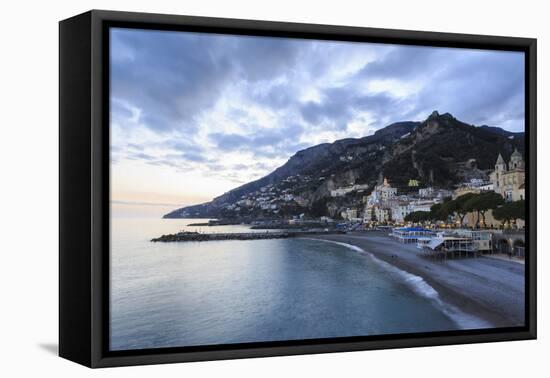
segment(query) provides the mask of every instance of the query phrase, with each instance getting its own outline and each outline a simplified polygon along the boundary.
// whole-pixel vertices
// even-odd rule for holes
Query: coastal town
[[[469,328],[504,327],[523,325],[525,320],[525,259],[527,255],[525,232],[525,164],[521,154],[516,149],[506,160],[499,153],[493,170],[487,173],[488,180],[469,180],[452,189],[431,187],[423,187],[411,179],[409,190],[403,193],[386,178],[372,188],[357,184],[336,188],[329,194],[335,198],[352,195],[360,199],[355,207],[348,206],[335,217],[324,216],[314,217],[305,213],[244,221],[238,218],[214,219],[188,224],[183,231],[154,238],[151,242],[238,243],[253,241],[266,244],[271,239],[288,239],[286,246],[298,242],[328,242],[368,255],[385,266],[390,272],[396,269],[417,285],[427,290],[451,308],[452,313],[468,321],[461,326]],[[307,185],[307,177],[288,177],[285,182],[291,185],[287,188],[266,187],[249,197],[241,199],[238,206],[254,206],[258,203],[271,211],[281,210],[276,198],[290,204],[296,199],[289,189],[296,185]],[[246,231],[226,232],[223,226],[246,225]],[[204,232],[192,228],[202,226],[210,227],[213,232]]]
[[[235,217],[216,219],[188,224],[183,231],[154,238],[151,242],[237,242],[272,239],[317,240],[340,245],[367,254],[414,277],[414,281],[432,288],[440,299],[473,320],[466,327],[499,327],[523,325],[525,317],[525,286],[526,230],[525,191],[526,173],[524,159],[519,151],[514,150],[506,161],[500,152],[491,171],[485,173],[487,179],[473,178],[449,189],[422,185],[412,178],[405,190],[393,186],[389,178],[383,178],[373,187],[357,183],[333,188],[328,195],[335,200],[347,197],[342,203],[349,204],[350,195],[355,205],[339,209],[335,216],[283,213],[285,207],[306,199],[294,194],[296,187],[310,185],[311,177],[294,175],[283,180],[283,186],[265,186],[239,200],[233,209],[259,207],[279,216],[246,219]],[[215,226],[230,226],[235,224],[248,226],[247,232],[219,232]],[[201,225],[216,229],[211,232],[202,232]]]
[[[488,173],[488,180],[474,178],[451,189],[420,186],[418,180],[410,179],[407,192],[401,193],[386,177],[369,192],[369,186],[365,184],[356,184],[335,188],[330,191],[330,196],[336,198],[352,195],[358,200],[356,206],[343,208],[336,217],[325,216],[313,217],[305,213],[293,214],[289,211],[294,206],[304,205],[306,199],[294,194],[301,187],[310,185],[311,178],[307,176],[288,176],[279,186],[267,185],[224,207],[226,213],[241,213],[245,210],[261,209],[265,215],[271,213],[273,217],[266,216],[243,222],[242,217],[230,217],[226,219],[215,219],[208,222],[191,224],[198,226],[209,226],[248,223],[253,230],[270,230],[268,234],[262,233],[214,235],[210,239],[207,235],[188,231],[173,235],[165,235],[153,241],[201,241],[227,239],[249,240],[253,239],[298,237],[313,234],[342,232],[385,231],[397,241],[403,244],[414,244],[425,256],[446,258],[450,257],[475,256],[486,253],[507,255],[522,260],[525,256],[525,163],[521,154],[515,149],[508,162],[499,154],[493,171]]]
[[[525,323],[525,289],[524,285],[526,249],[525,220],[525,162],[520,152],[515,149],[506,161],[499,152],[493,170],[486,172],[487,180],[473,178],[451,189],[421,186],[417,180],[411,179],[406,190],[402,191],[385,178],[372,188],[361,184],[353,184],[332,189],[329,196],[336,199],[352,195],[356,205],[340,209],[334,217],[323,215],[315,217],[305,213],[283,215],[244,220],[238,216],[189,224],[184,231],[155,238],[151,242],[215,242],[278,239],[318,240],[337,244],[367,254],[414,277],[414,281],[432,288],[443,301],[473,320],[465,327],[517,326]],[[239,200],[233,209],[259,207],[276,214],[285,208],[283,204],[294,204],[305,199],[294,195],[293,188],[310,184],[311,177],[294,175],[283,180],[285,187],[265,186]],[[202,232],[191,229],[202,226],[229,226],[244,223],[249,229],[245,232]]]

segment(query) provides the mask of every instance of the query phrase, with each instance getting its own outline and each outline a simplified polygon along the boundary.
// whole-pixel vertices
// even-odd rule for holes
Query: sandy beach
[[[415,245],[403,245],[382,232],[354,232],[343,235],[334,235],[310,236],[314,238],[328,240],[354,245],[390,264],[413,275],[419,276],[437,291],[441,300],[459,309],[466,314],[480,319],[494,327],[511,327],[524,325],[525,308],[524,265],[516,262],[493,259],[484,257],[447,260],[434,260],[420,256]]]

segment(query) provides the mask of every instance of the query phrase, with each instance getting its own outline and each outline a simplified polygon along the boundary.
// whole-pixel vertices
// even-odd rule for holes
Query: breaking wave
[[[349,249],[366,255],[385,270],[398,277],[411,289],[417,294],[432,301],[445,315],[455,322],[460,329],[473,329],[492,328],[493,326],[488,322],[476,316],[466,313],[455,306],[442,301],[437,291],[431,286],[421,277],[405,271],[397,267],[378,258],[373,254],[357,246],[350,244],[336,241],[321,239],[311,239],[337,244]]]

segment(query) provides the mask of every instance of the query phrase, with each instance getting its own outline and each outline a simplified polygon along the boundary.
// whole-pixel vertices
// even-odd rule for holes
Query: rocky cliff
[[[297,152],[283,165],[264,177],[236,188],[207,203],[178,209],[164,216],[168,218],[191,217],[235,217],[285,216],[297,211],[319,215],[332,215],[339,207],[361,202],[361,196],[367,194],[383,177],[387,177],[393,185],[404,191],[408,190],[408,184],[411,179],[417,180],[421,186],[434,186],[444,188],[452,188],[461,182],[474,178],[486,179],[500,152],[506,159],[515,148],[524,153],[524,133],[512,133],[496,127],[483,126],[478,127],[461,122],[448,113],[433,112],[424,122],[401,122],[392,124],[368,136],[361,138],[350,138],[314,146]],[[362,188],[353,195],[335,198],[331,196],[331,190],[358,184]],[[267,199],[272,206],[268,209],[261,198]],[[268,197],[265,192],[272,193]]]

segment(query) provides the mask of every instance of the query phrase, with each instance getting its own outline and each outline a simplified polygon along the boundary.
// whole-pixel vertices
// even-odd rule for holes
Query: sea
[[[110,279],[110,349],[114,351],[142,349],[343,337],[411,333],[462,329],[465,325],[439,300],[437,293],[419,277],[404,272],[376,258],[368,252],[347,244],[310,239],[274,239],[264,240],[154,243],[149,240],[160,235],[181,231],[216,232],[250,232],[250,227],[239,225],[207,227],[189,226],[193,223],[208,221],[199,219],[168,219],[125,217],[113,217],[111,221]]]

